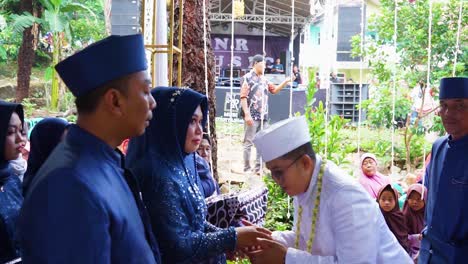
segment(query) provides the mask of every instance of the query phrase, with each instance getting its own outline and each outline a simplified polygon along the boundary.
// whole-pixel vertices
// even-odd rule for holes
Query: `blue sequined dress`
[[[185,145],[185,135],[189,122],[196,107],[200,104],[206,118],[206,97],[191,90],[185,90],[173,88],[157,88],[152,91],[158,106],[153,112],[153,118],[144,135],[130,141],[128,156],[128,165],[142,185],[143,199],[148,209],[153,229],[158,241],[164,263],[226,263],[224,252],[234,250],[236,243],[236,233],[235,228],[221,229],[209,224],[206,220],[207,209],[197,176],[194,153],[187,154],[182,151],[182,141]]]

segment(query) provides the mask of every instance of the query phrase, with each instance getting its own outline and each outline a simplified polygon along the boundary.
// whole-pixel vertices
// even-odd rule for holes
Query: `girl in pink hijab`
[[[421,241],[422,237],[421,233],[425,225],[424,217],[425,209],[425,204],[427,200],[427,191],[426,187],[421,184],[413,184],[408,188],[406,201],[405,201],[403,209],[403,215],[405,216],[408,227],[408,237],[410,245],[410,255],[414,258],[418,255]]]
[[[359,181],[366,191],[370,194],[372,198],[376,199],[378,197],[378,193],[381,188],[389,184],[391,184],[390,179],[383,175],[377,172],[377,160],[374,154],[366,153],[361,156],[361,170],[362,172]]]

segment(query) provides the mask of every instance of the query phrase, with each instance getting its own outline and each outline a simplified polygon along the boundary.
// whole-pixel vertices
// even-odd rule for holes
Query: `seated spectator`
[[[280,58],[277,58],[274,65],[272,66],[271,73],[276,74],[283,74],[284,72],[284,67],[282,63],[281,65],[281,61]]]
[[[209,135],[205,134],[204,134],[201,142],[199,147],[197,151],[199,155],[205,159],[210,165],[211,167],[211,141]]]
[[[220,190],[218,184],[213,177],[211,170],[211,148],[210,139],[208,135],[204,134],[196,155],[196,166],[198,174],[200,179],[202,190],[204,194],[205,198],[215,195],[220,194]]]
[[[298,65],[294,65],[293,69],[294,79],[293,85],[295,88],[298,84],[302,84],[302,81],[301,74],[297,66]]]
[[[391,184],[390,179],[383,175],[377,172],[377,166],[378,164],[375,155],[368,153],[366,153],[361,156],[361,175],[359,179],[360,184],[363,186],[366,191],[370,194],[373,199],[377,198],[378,191],[384,186]]]
[[[382,213],[389,228],[395,236],[402,247],[409,253],[408,230],[406,219],[401,211],[397,201],[398,199],[398,194],[396,190],[392,188],[391,184],[388,184],[383,187],[379,191],[377,200]]]
[[[196,167],[198,175],[200,179],[200,184],[205,198],[207,198],[213,195],[221,194],[220,193],[219,186],[212,176],[211,169],[209,163],[197,153],[195,154],[196,158]]]

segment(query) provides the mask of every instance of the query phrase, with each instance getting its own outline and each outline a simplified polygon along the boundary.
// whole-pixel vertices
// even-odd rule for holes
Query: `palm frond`
[[[57,13],[52,11],[46,10],[45,9],[44,16],[44,22],[48,24],[51,32],[62,32],[66,29],[65,28],[69,26],[69,21],[65,15],[61,13]]]
[[[50,11],[54,10],[54,7],[53,2],[52,4],[50,0],[39,0],[39,1],[43,7],[47,10],[51,10]]]
[[[25,12],[21,15],[13,14],[9,17],[11,18],[13,22],[12,24],[12,28],[15,33],[22,33],[25,29],[30,27],[35,23],[41,24],[42,20],[39,18],[35,17],[28,12]]]

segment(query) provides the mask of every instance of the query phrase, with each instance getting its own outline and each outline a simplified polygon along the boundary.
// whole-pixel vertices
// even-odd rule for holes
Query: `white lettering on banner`
[[[225,96],[224,109],[224,117],[231,117],[236,117],[239,110],[240,97],[240,93],[239,92],[235,93],[234,91],[232,98],[231,99],[231,94],[230,92],[226,92]],[[231,115],[231,106],[232,108],[232,116]]]
[[[214,40],[215,44],[214,45],[214,50],[220,52],[230,52],[230,46],[227,44],[231,43],[229,38],[223,38],[223,39],[215,37]],[[238,52],[246,53],[249,51],[248,44],[248,39],[238,38],[235,41],[234,50]]]
[[[214,65],[219,67],[223,66],[224,62],[224,56],[222,55],[218,56],[215,56],[216,59],[215,62],[218,61],[218,64]]]
[[[238,51],[249,51],[247,44],[247,40],[245,39],[236,39],[236,46],[235,50]]]
[[[235,56],[234,55],[233,60],[232,62],[234,67],[241,67],[242,65],[242,58],[239,56]]]
[[[228,48],[228,46],[229,38],[219,39],[221,38],[214,38],[215,42],[215,48],[213,49],[218,50],[220,50],[222,48],[223,50],[227,50]]]

